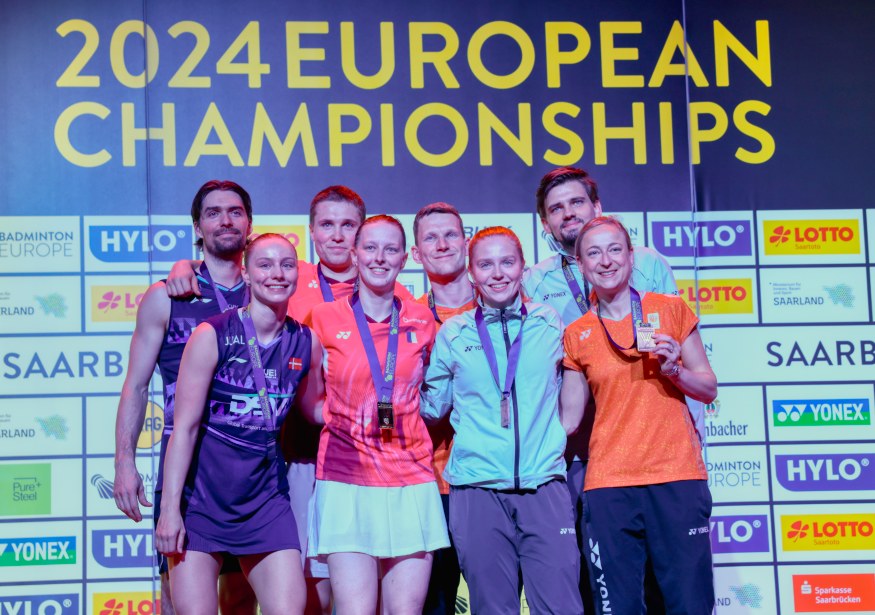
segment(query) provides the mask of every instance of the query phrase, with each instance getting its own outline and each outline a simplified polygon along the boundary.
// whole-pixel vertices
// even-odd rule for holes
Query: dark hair
[[[359,241],[362,231],[366,227],[378,223],[388,223],[394,225],[400,230],[402,237],[402,247],[405,252],[406,250],[406,234],[403,226],[395,217],[384,214],[379,214],[366,219],[361,224],[356,233],[354,241],[354,246],[358,246]]]
[[[195,225],[199,224],[202,211],[203,201],[208,194],[214,191],[232,191],[239,195],[241,199],[248,218],[251,224],[252,218],[252,208],[250,196],[246,190],[236,183],[228,180],[210,180],[203,184],[198,191],[195,196],[192,203],[191,212],[192,221]],[[203,238],[198,238],[195,244],[199,249],[203,249]]]
[[[575,243],[574,255],[580,260],[580,248],[582,244],[582,240],[585,234],[590,231],[601,226],[612,226],[621,231],[625,237],[628,249],[632,252],[633,248],[631,238],[626,228],[619,219],[613,216],[599,216],[586,223],[579,233]]]
[[[414,244],[418,246],[418,232],[421,219],[433,214],[447,214],[455,216],[458,220],[460,228],[464,233],[464,225],[461,217],[457,209],[453,206],[444,202],[436,202],[424,206],[416,214],[413,222]]]
[[[297,259],[297,252],[295,248],[288,239],[288,238],[277,233],[263,233],[248,239],[244,251],[244,267],[248,260],[254,247],[263,240],[270,239],[280,239],[289,242],[295,254]]]
[[[334,185],[326,188],[317,193],[311,201],[309,213],[309,223],[313,224],[315,217],[316,208],[320,203],[328,201],[346,202],[352,205],[358,210],[361,223],[366,219],[366,210],[364,202],[360,196],[353,190],[343,185]]]
[[[552,189],[569,181],[578,181],[583,185],[592,203],[595,204],[599,199],[597,185],[596,183],[587,172],[581,169],[572,167],[560,167],[552,170],[542,177],[536,192],[536,207],[538,215],[542,219],[546,219],[545,200],[547,195]]]
[[[521,244],[519,238],[511,229],[501,226],[493,226],[480,229],[471,239],[468,245],[468,258],[469,268],[473,266],[473,253],[476,245],[484,239],[495,237],[506,237],[512,241],[515,245],[523,262],[525,261]]]

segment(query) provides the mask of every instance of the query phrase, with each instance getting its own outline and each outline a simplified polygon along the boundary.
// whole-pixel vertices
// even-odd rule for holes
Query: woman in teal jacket
[[[449,413],[456,436],[444,477],[450,484],[450,529],[469,588],[472,613],[518,612],[520,572],[532,612],[582,613],[578,582],[580,565],[570,498],[566,486],[564,453],[566,435],[558,416],[559,370],[562,358],[562,324],[552,307],[523,301],[519,288],[525,263],[518,238],[506,227],[492,227],[479,231],[469,243],[469,270],[478,294],[478,308],[448,320],[437,334],[421,397],[421,412],[427,420],[437,420]]]

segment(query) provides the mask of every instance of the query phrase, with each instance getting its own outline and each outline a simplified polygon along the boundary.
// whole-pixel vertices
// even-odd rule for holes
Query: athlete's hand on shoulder
[[[142,516],[139,505],[150,507],[153,505],[147,500],[142,479],[133,462],[128,462],[116,467],[113,489],[113,494],[117,507],[128,517],[136,522],[141,522]]]
[[[201,293],[197,279],[196,269],[200,266],[200,261],[181,260],[176,262],[173,266],[168,276],[165,284],[168,296],[173,298],[177,298],[195,295],[200,296]]]
[[[185,529],[179,509],[167,511],[162,508],[155,534],[155,546],[158,551],[166,555],[181,555],[184,551]]]

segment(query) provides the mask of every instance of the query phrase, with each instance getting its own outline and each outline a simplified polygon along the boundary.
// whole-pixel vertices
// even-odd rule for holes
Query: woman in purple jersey
[[[229,311],[198,326],[187,345],[182,358],[176,395],[175,422],[167,451],[160,519],[156,532],[156,549],[170,556],[170,574],[177,613],[217,613],[217,578],[225,555],[236,555],[265,615],[303,612],[306,595],[295,520],[290,508],[285,466],[276,438],[292,405],[305,410],[313,420],[320,420],[324,387],[321,374],[322,345],[309,329],[287,317],[287,303],[297,284],[297,256],[291,243],[279,235],[265,233],[249,244],[245,252],[243,277],[250,290],[250,304],[242,309]]]

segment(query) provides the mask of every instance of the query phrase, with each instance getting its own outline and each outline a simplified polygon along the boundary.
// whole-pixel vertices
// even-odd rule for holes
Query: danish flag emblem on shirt
[[[302,359],[300,358],[294,357],[289,359],[288,365],[289,369],[297,371],[301,371],[303,367]]]

